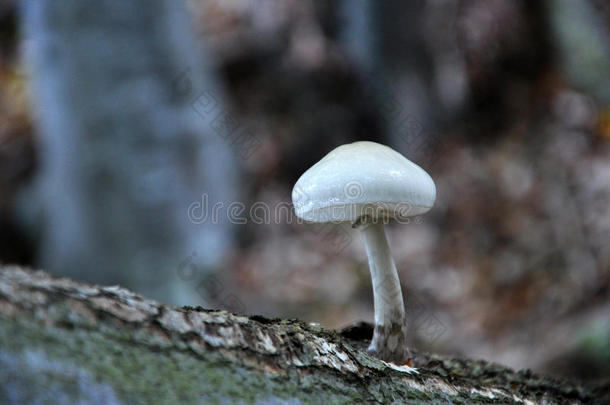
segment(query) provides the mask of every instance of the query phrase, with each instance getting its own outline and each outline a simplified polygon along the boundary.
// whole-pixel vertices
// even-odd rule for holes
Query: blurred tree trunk
[[[259,317],[248,318],[223,311],[211,311],[193,307],[175,308],[164,306],[119,287],[95,287],[13,267],[0,268],[0,403],[105,403],[255,403],[259,404],[404,403],[474,404],[479,403],[565,403],[606,402],[610,391],[537,376],[528,371],[516,372],[498,365],[479,361],[423,355],[417,372],[385,363],[369,356],[355,344],[332,331],[293,320],[272,320]]]
[[[455,44],[455,23],[456,5],[455,1],[437,2],[414,1],[410,2],[392,0],[384,2],[383,7],[379,7],[377,2],[369,0],[343,0],[340,9],[344,22],[340,38],[353,62],[364,75],[364,85],[367,91],[367,101],[377,109],[387,135],[386,141],[402,153],[427,167],[433,164],[430,150],[437,141],[435,131],[454,116],[462,108],[466,98],[463,62]],[[425,23],[430,21],[438,24],[432,27]]]
[[[610,82],[607,75],[610,70],[610,4],[606,1],[589,1],[573,2],[565,0],[555,0],[546,3],[551,29],[556,40],[556,49],[562,70],[571,84],[596,98],[598,102],[604,106],[610,106]]]
[[[431,132],[439,117],[433,120],[434,113],[438,105],[435,91],[433,87],[434,69],[431,56],[427,49],[423,17],[426,11],[426,5],[422,0],[407,2],[396,0],[384,2],[384,7],[373,7],[371,11],[375,35],[376,55],[376,71],[380,74],[379,80],[385,87],[386,93],[381,95],[382,110],[387,123],[392,144],[410,156],[417,157],[406,141],[408,116],[418,121],[422,128]],[[426,136],[423,132],[415,136]]]
[[[230,242],[230,226],[225,218],[196,224],[189,220],[186,209],[194,202],[201,202],[203,192],[207,194],[210,204],[234,200],[235,160],[225,139],[219,136],[224,117],[222,90],[208,66],[200,58],[201,50],[189,28],[189,21],[183,1],[153,0],[145,3],[104,0],[30,0],[23,4],[24,43],[27,61],[32,73],[32,99],[38,126],[42,164],[39,181],[42,218],[35,225],[35,231],[40,234],[40,264],[57,273],[101,283],[122,283],[157,298],[171,302],[197,302],[178,288],[176,267],[195,251],[197,264],[208,270],[217,266]]]

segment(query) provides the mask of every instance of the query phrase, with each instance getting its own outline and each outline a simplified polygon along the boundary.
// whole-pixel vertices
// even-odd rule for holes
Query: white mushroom
[[[427,212],[434,204],[436,193],[434,182],[424,170],[389,147],[373,142],[357,142],[337,147],[302,175],[294,186],[292,197],[296,215],[309,222],[348,222],[362,231],[371,274],[374,294],[375,326],[373,339],[368,350],[383,360],[403,364],[409,355],[406,343],[406,327],[402,294],[397,272],[385,234],[384,225],[390,219],[400,220]]]

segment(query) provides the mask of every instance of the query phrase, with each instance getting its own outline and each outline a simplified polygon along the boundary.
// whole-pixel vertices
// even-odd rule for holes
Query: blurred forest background
[[[337,145],[362,139],[389,144],[429,172],[437,184],[436,207],[405,225],[390,225],[389,237],[405,294],[414,348],[500,362],[509,366],[582,379],[610,378],[610,3],[605,0],[470,0],[384,1],[210,0],[182,2],[155,0],[145,3],[86,0],[80,1],[5,1],[0,4],[0,262],[35,266],[80,280],[121,285],[168,303],[221,308],[242,313],[302,319],[335,328],[374,318],[369,274],[361,237],[348,226],[298,224],[288,212],[273,208],[289,205],[292,186],[302,173]],[[228,216],[232,201],[244,203],[244,208]],[[211,213],[215,203],[222,203],[217,221]]]

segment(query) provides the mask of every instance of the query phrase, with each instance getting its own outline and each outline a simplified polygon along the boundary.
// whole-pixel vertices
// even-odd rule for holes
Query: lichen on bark
[[[0,268],[0,403],[56,402],[103,403],[356,403],[534,403],[545,400],[549,403],[605,401],[609,393],[584,386],[539,377],[527,372],[516,372],[494,364],[417,354],[420,365],[417,373],[405,373],[368,355],[364,343],[330,330],[298,321],[248,317],[221,311],[190,307],[175,308],[164,306],[119,287],[91,286],[15,267]]]

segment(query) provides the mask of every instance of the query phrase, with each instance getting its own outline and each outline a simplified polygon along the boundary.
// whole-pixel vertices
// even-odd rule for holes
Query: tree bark
[[[418,370],[411,373],[371,357],[359,348],[367,343],[354,340],[355,333],[339,333],[299,321],[240,316],[223,311],[189,307],[173,308],[147,299],[118,286],[106,287],[86,285],[66,279],[54,278],[43,272],[3,266],[0,270],[0,403],[290,403],[452,403],[607,403],[610,397],[609,387],[592,387],[540,377],[528,371],[516,372],[496,364],[421,354],[417,355]]]

